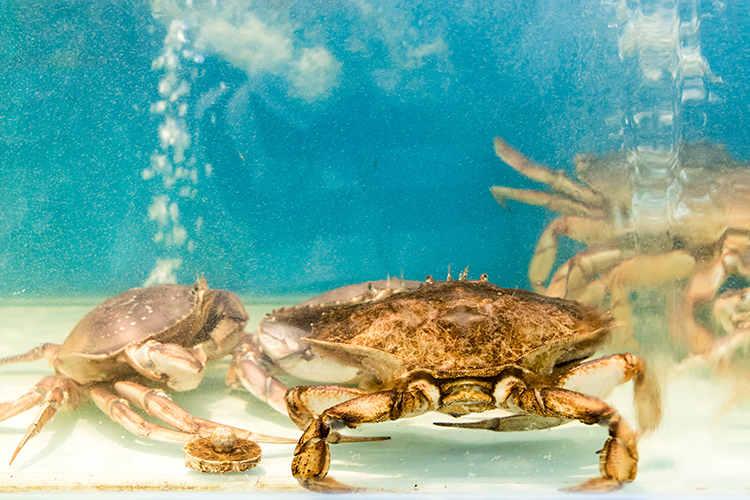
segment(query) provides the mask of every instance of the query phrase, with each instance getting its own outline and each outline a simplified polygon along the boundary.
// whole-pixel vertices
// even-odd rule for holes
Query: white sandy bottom
[[[558,489],[577,484],[598,474],[598,451],[607,439],[607,429],[575,423],[549,430],[505,434],[474,430],[436,428],[431,422],[451,420],[447,415],[431,414],[413,420],[364,426],[348,434],[393,437],[389,441],[332,446],[331,476],[348,485],[386,494],[403,493],[559,496]],[[305,493],[289,474],[293,445],[264,445],[261,466],[241,474],[208,475],[185,469],[181,446],[134,437],[90,404],[73,414],[60,413],[25,447],[12,465],[6,464],[37,410],[32,410],[0,423],[0,468],[0,483],[4,492],[40,492],[70,490],[111,491],[214,491],[252,493]],[[665,403],[663,424],[656,432],[640,440],[639,478],[615,496],[678,494],[717,495],[746,494],[750,491],[750,404],[741,404],[726,412],[720,410],[732,394],[730,388],[713,382],[699,370],[672,376],[664,382]],[[194,391],[172,394],[174,401],[194,415],[267,434],[296,438],[300,435],[295,425],[246,393],[228,389],[223,380],[228,363],[224,360],[210,367],[202,385]],[[28,307],[24,308],[0,308],[4,323],[0,328],[0,357],[21,353],[44,341],[61,342],[88,307]],[[15,399],[52,370],[42,361],[0,367],[0,400]],[[609,400],[632,421],[630,385],[618,389]],[[271,306],[249,308],[253,326]]]

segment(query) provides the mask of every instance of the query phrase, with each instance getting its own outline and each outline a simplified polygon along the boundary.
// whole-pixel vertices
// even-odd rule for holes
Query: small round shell
[[[196,439],[185,445],[183,449],[186,466],[196,471],[212,473],[242,472],[256,466],[261,460],[261,448],[252,441],[237,437],[231,429],[224,427],[220,427],[214,431],[211,437]]]

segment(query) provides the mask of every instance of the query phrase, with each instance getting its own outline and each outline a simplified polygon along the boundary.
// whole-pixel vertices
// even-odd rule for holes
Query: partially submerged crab
[[[602,345],[612,325],[611,316],[599,314],[593,307],[562,299],[545,297],[528,291],[500,288],[488,282],[485,274],[477,281],[467,281],[465,271],[458,280],[416,282],[412,281],[374,282],[336,290],[296,307],[275,311],[260,324],[257,342],[244,344],[235,356],[230,377],[281,410],[285,406],[290,417],[304,432],[293,455],[292,474],[306,487],[325,491],[346,488],[327,476],[330,460],[329,445],[346,439],[334,429],[416,416],[432,411],[458,416],[501,408],[515,415],[472,423],[440,424],[449,426],[509,431],[549,428],[575,420],[606,426],[610,434],[600,454],[601,475],[575,488],[586,491],[613,490],[637,477],[637,435],[612,407],[597,397],[634,378],[637,399],[651,414],[650,427],[658,421],[658,410],[646,406],[655,402],[643,393],[644,363],[630,354],[618,354],[584,362]],[[292,375],[318,381],[336,385],[297,386],[289,390],[263,367],[282,368]],[[357,388],[339,384],[358,384]]]
[[[220,424],[192,416],[172,402],[162,391],[141,384],[158,385],[178,392],[195,388],[201,380],[206,364],[232,352],[240,341],[248,316],[239,298],[231,292],[209,289],[204,277],[191,286],[166,284],[145,288],[135,288],[107,300],[83,317],[62,344],[44,344],[22,355],[0,360],[0,364],[45,358],[54,369],[55,374],[42,379],[26,394],[13,401],[0,404],[0,422],[38,405],[42,407],[37,417],[29,427],[13,455],[12,462],[26,442],[38,433],[59,409],[70,413],[91,399],[112,419],[134,434],[162,441],[186,443],[197,437],[208,437]],[[177,429],[171,429],[148,422],[130,407],[132,403]],[[239,429],[233,429],[238,435],[264,442],[285,442],[289,440],[255,434]]]
[[[500,138],[494,138],[495,152],[505,163],[526,177],[547,185],[551,191],[541,191],[492,186],[491,193],[504,206],[507,199],[544,206],[560,215],[547,226],[540,237],[529,267],[529,278],[536,292],[592,303],[603,303],[608,294],[612,313],[627,331],[631,329],[629,297],[630,289],[651,289],[686,280],[683,305],[675,316],[679,321],[681,330],[673,333],[684,334],[691,352],[699,354],[711,350],[715,338],[706,326],[695,320],[694,309],[703,304],[711,304],[730,275],[750,276],[750,164],[737,161],[720,145],[702,144],[682,144],[680,150],[680,177],[676,188],[675,203],[667,234],[656,234],[633,226],[631,214],[634,192],[626,151],[609,152],[603,155],[580,154],[575,157],[577,182],[562,171],[555,171],[531,161]],[[556,259],[560,235],[584,243],[587,247],[561,266],[547,283]],[[623,334],[626,339],[633,331]]]

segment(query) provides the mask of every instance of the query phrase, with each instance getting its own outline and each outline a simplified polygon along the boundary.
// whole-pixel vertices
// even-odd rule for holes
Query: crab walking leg
[[[648,374],[645,362],[628,353],[612,355],[586,362],[569,370],[554,383],[565,390],[605,397],[616,387],[629,381],[634,380],[634,397],[640,428],[645,431],[650,431],[656,428],[661,418],[661,401],[659,387]],[[484,429],[499,432],[529,431],[550,428],[568,423],[572,420],[555,417],[544,417],[537,414],[523,413],[473,422],[436,422],[435,425],[446,427]]]
[[[594,219],[583,217],[577,217],[564,215],[552,221],[545,229],[539,239],[529,267],[528,275],[536,292],[541,294],[545,291],[544,286],[551,272],[557,256],[560,234],[572,239],[585,244],[589,247],[596,247],[613,240],[615,236],[612,226],[602,219]],[[548,288],[553,289],[552,281]],[[582,268],[586,263],[581,263]]]
[[[259,361],[263,356],[256,346],[246,341],[241,346],[233,357],[225,380],[229,386],[236,389],[243,387],[256,397],[269,405],[276,410],[283,414],[288,414],[284,398],[289,388],[270,374]]]
[[[470,422],[434,422],[433,424],[440,427],[449,427],[467,429],[477,429],[488,430],[496,432],[515,432],[539,430],[556,427],[571,422],[571,420],[551,417],[542,417],[538,415],[530,414],[516,414],[508,416]]]
[[[568,214],[581,217],[598,218],[602,218],[606,215],[599,207],[590,207],[569,199],[562,195],[541,191],[512,188],[501,186],[492,186],[490,189],[492,195],[500,205],[507,209],[505,200],[509,199],[532,205],[541,206],[545,207],[552,211],[564,214]]]
[[[570,488],[569,491],[601,492],[616,490],[635,479],[637,472],[638,455],[637,448],[637,436],[614,409],[600,399],[560,388],[544,388],[536,390],[517,387],[513,391],[509,403],[521,410],[548,418],[561,418],[571,420],[578,420],[587,425],[596,424],[609,427],[609,437],[600,453],[600,467],[601,477],[592,479],[580,485]]]
[[[494,148],[498,157],[521,174],[533,180],[546,184],[555,191],[566,194],[575,200],[587,205],[601,206],[603,202],[601,197],[589,188],[574,181],[562,170],[555,171],[545,166],[534,163],[517,150],[511,146],[500,137],[494,137]]]
[[[320,482],[328,473],[330,462],[329,444],[351,441],[351,439],[341,435],[333,429],[340,424],[353,428],[365,423],[374,423],[416,416],[435,409],[439,398],[436,388],[426,382],[415,382],[404,392],[386,391],[368,394],[346,400],[327,409],[313,419],[301,437],[295,450],[292,465],[292,473],[304,486],[319,490],[326,490],[332,483]],[[330,397],[332,392],[336,392],[337,386],[315,386],[313,387],[297,387],[289,391],[288,400],[303,400],[306,392],[308,397],[317,392],[325,397]],[[343,398],[350,396],[351,392],[344,391]],[[378,440],[383,438],[364,438],[368,440]],[[339,487],[341,483],[333,483]]]
[[[290,418],[302,430],[306,430],[313,420],[320,415],[327,409],[347,401],[366,395],[367,393],[361,389],[345,386],[299,386],[289,391],[286,397],[286,404]]]
[[[6,420],[30,409],[38,404],[45,395],[34,388],[27,393],[14,400],[0,403],[0,421]]]
[[[239,437],[246,439],[251,439],[257,442],[284,443],[293,443],[297,440],[281,438],[259,434],[246,430],[195,417],[177,405],[161,390],[149,388],[133,382],[125,381],[116,382],[114,387],[118,394],[145,411],[151,416],[154,416],[181,431],[203,437],[210,437],[215,429],[222,427],[230,428]]]
[[[661,419],[661,399],[660,388],[656,379],[648,369],[644,361],[628,353],[612,355],[586,362],[568,371],[557,383],[561,388],[585,394],[592,394],[605,398],[614,388],[631,380],[634,384],[634,400],[640,429],[646,432],[654,430],[658,425]]]
[[[59,409],[66,412],[73,411],[85,402],[85,397],[77,384],[69,379],[56,376],[49,376],[44,378],[34,386],[33,390],[15,401],[23,401],[23,406],[12,406],[13,411],[20,409],[15,414],[30,408],[41,401],[41,408],[35,420],[31,423],[14,452],[10,461],[12,463],[28,440],[37,435],[46,423],[50,421]],[[38,394],[37,398],[30,395],[34,392]]]
[[[61,346],[58,344],[48,343],[44,343],[23,354],[13,356],[0,359],[0,365],[21,362],[26,362],[38,360],[44,358],[51,366],[53,365],[52,361],[55,357]]]
[[[571,258],[557,270],[550,281],[548,288],[542,291],[544,295],[582,301],[578,297],[585,293],[592,294],[589,285],[595,280],[597,275],[606,275],[620,263],[623,259],[622,251],[618,249],[598,249],[594,251],[584,251]],[[586,303],[595,303],[602,302],[607,291],[605,286],[605,291],[596,295]],[[600,287],[594,287],[597,292]]]
[[[90,390],[90,396],[97,406],[114,421],[130,432],[136,435],[159,441],[181,443],[186,443],[195,438],[197,434],[170,429],[148,422],[131,409],[127,400],[116,396],[101,386],[96,386]]]

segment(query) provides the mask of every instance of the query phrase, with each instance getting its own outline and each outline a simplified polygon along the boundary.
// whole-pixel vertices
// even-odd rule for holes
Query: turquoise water
[[[485,272],[499,285],[527,287],[526,269],[538,235],[553,214],[516,203],[506,212],[488,194],[490,185],[534,186],[495,157],[491,139],[497,134],[541,164],[570,170],[575,153],[622,148],[616,115],[627,103],[627,69],[618,55],[618,35],[608,10],[598,2],[368,2],[296,2],[249,7],[243,2],[152,2],[8,2],[0,8],[3,43],[0,52],[1,129],[0,220],[1,298],[106,296],[146,282],[158,259],[182,261],[169,277],[184,284],[205,273],[211,285],[257,296],[320,291],[341,285],[393,275],[415,280],[470,266],[470,275]],[[741,42],[748,32],[748,4],[701,5],[701,48],[714,73],[723,79],[720,102],[700,107],[707,116],[697,139],[725,143],[738,158],[749,158],[747,116],[747,91],[742,85],[750,54]],[[192,197],[180,197],[178,187],[165,188],[159,178],[143,179],[153,154],[161,152],[158,131],[166,116],[153,111],[166,70],[153,67],[164,51],[167,30],[175,18],[185,23],[185,39],[175,76],[190,89],[180,96],[182,130],[190,140],[185,154],[197,176]],[[170,245],[153,241],[159,228],[148,212],[154,198],[165,194],[177,203],[188,243]]]
[[[129,0],[63,2],[12,0],[0,3],[0,304],[5,320],[0,327],[0,357],[23,352],[43,341],[61,342],[82,315],[102,299],[129,288],[171,280],[188,285],[204,274],[212,287],[237,291],[251,310],[250,331],[272,309],[338,286],[395,276],[414,280],[457,273],[468,265],[470,279],[485,273],[499,286],[530,288],[527,269],[540,233],[556,215],[550,210],[511,201],[506,211],[490,196],[491,185],[545,189],[515,172],[494,154],[492,137],[499,136],[536,162],[572,173],[576,153],[638,150],[639,146],[705,142],[724,145],[735,159],[750,161],[749,2],[563,1],[335,1],[285,2]],[[334,473],[374,489],[396,477],[395,492],[555,495],[558,488],[597,474],[597,451],[606,439],[606,430],[576,424],[527,436],[485,436],[455,429],[436,432],[429,417],[368,427],[365,433],[394,435],[387,444],[336,449]],[[0,468],[3,483],[12,490],[159,488],[277,491],[299,491],[288,470],[293,446],[269,447],[261,469],[225,480],[184,471],[180,448],[135,438],[89,405],[72,416],[59,414],[28,446],[19,462]],[[658,493],[736,494],[747,491],[747,412],[743,367],[733,381],[717,380],[702,359],[657,367],[664,373],[665,417],[660,431],[641,440],[639,479],[625,491],[634,496]],[[272,434],[298,436],[289,420],[223,383],[227,359],[211,367],[202,389],[174,396],[191,413]],[[675,348],[665,326],[665,292],[636,290],[636,335],[665,351]],[[17,398],[51,369],[43,361],[4,368],[0,401]],[[658,188],[666,164],[636,158],[631,165],[646,172],[632,182],[640,189]],[[12,450],[32,418],[30,412],[9,419],[0,430],[1,450]],[[658,211],[662,192],[634,193],[644,203],[632,212],[636,227]],[[632,418],[630,386],[615,394],[615,406]],[[665,25],[639,15],[659,6],[672,16]],[[565,239],[555,269],[581,247]],[[667,48],[659,32],[672,29]]]

